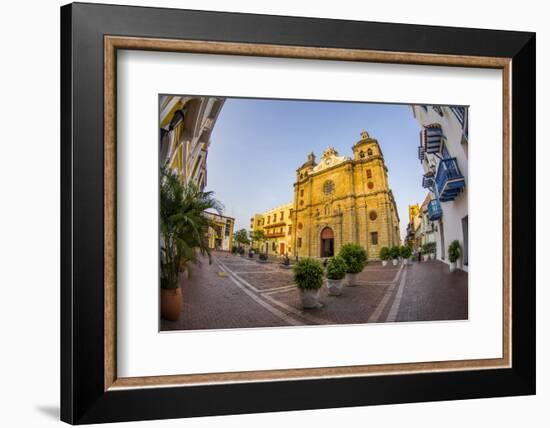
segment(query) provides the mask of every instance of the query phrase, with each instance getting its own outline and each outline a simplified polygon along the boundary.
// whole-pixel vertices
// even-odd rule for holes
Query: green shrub
[[[460,258],[461,254],[461,248],[459,243],[458,240],[454,240],[449,246],[448,250],[449,258],[450,262],[455,262]]]
[[[400,250],[398,246],[393,246],[389,251],[390,258],[392,259],[396,259],[398,258],[400,254]]]
[[[367,262],[367,256],[366,252],[363,247],[357,244],[350,243],[343,245],[338,255],[343,258],[347,266],[347,273],[358,273],[362,271]]]
[[[327,278],[333,280],[338,280],[343,279],[346,273],[347,269],[346,263],[342,257],[338,256],[330,259],[327,264],[326,269],[327,274]]]
[[[431,254],[436,252],[436,243],[434,242],[430,242],[425,244],[422,246],[422,253],[425,254]]]
[[[411,257],[412,253],[412,249],[408,246],[401,246],[399,252],[401,257],[405,259],[407,259]]]
[[[390,249],[387,247],[383,247],[380,249],[379,256],[381,260],[389,260],[390,258]]]
[[[323,283],[323,268],[320,262],[316,260],[307,258],[298,261],[293,267],[294,275],[294,281],[299,289],[306,290],[313,289],[313,290],[321,288]]]

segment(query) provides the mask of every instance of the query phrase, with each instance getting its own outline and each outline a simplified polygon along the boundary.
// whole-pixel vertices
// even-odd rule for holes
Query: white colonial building
[[[458,240],[462,250],[462,256],[458,266],[467,271],[468,266],[468,107],[456,106],[442,106],[414,105],[412,108],[414,116],[421,126],[418,156],[424,171],[421,184],[430,191],[431,199],[427,205],[428,220],[433,224],[425,224],[426,230],[433,230],[432,236],[436,243],[437,251],[436,255],[439,260],[449,263],[448,256],[448,248],[452,241]]]

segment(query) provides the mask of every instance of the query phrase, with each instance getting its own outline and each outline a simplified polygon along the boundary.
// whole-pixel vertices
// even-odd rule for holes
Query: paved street
[[[181,278],[184,303],[181,316],[177,322],[161,320],[161,330],[181,330],[270,327],[297,325],[349,324],[384,322],[449,320],[468,319],[468,302],[467,273],[458,270],[451,274],[445,264],[435,261],[383,267],[377,262],[371,262],[360,275],[359,286],[345,287],[341,296],[329,296],[325,288],[321,290],[321,308],[305,310],[301,308],[299,293],[292,281],[292,269],[286,269],[277,263],[262,263],[243,257],[219,252],[214,254],[212,265],[205,259],[200,266],[191,266],[191,278]]]

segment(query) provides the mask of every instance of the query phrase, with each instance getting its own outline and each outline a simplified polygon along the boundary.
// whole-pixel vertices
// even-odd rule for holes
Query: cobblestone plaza
[[[329,296],[325,288],[321,290],[321,308],[306,310],[302,309],[298,290],[293,282],[292,269],[283,268],[279,262],[259,263],[255,260],[222,252],[216,252],[210,265],[206,259],[198,266],[194,266],[190,277],[183,276],[180,283],[183,293],[183,308],[179,320],[175,322],[161,320],[161,330],[187,330],[293,326],[308,325],[345,324],[421,321],[466,320],[468,316],[468,298],[467,273],[460,271],[450,273],[447,265],[439,261],[417,262],[408,265],[384,266],[377,262],[370,262],[360,275],[359,286],[345,287],[342,296]]]

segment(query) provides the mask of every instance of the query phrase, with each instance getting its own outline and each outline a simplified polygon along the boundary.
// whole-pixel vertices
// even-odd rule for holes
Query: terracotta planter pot
[[[161,318],[171,321],[177,321],[180,316],[183,304],[183,300],[181,288],[178,287],[174,289],[161,289]]]

